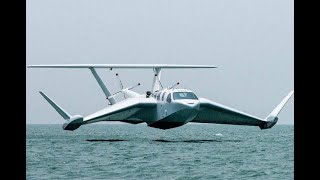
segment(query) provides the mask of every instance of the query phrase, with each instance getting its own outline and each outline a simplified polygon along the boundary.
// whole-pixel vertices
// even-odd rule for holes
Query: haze
[[[208,64],[217,65],[217,69],[187,70],[162,70],[162,85],[168,86],[180,81],[179,87],[191,89],[198,95],[259,117],[265,118],[272,110],[294,87],[294,57],[293,0],[241,0],[194,1],[188,0],[155,0],[151,1],[109,0],[28,0],[26,18],[26,64],[54,64],[77,63],[123,64],[127,63],[168,64]],[[27,87],[26,92],[27,124],[63,124],[64,120],[40,95],[37,91],[42,90],[70,114],[88,115],[107,106],[107,100],[89,70],[83,69],[27,69],[26,79]],[[124,86],[130,86],[140,82],[142,85],[133,90],[142,93],[151,89],[152,78],[153,74],[152,70],[119,70],[97,69],[98,72],[112,92],[120,91],[115,73],[119,73]],[[294,124],[294,95],[280,114],[278,124]]]

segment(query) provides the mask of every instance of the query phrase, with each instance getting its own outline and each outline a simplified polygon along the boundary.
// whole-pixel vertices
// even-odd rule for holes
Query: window
[[[160,100],[160,94],[161,93],[157,94],[157,100]]]
[[[166,99],[169,104],[171,101],[171,93],[170,93],[167,95],[167,99]]]
[[[198,99],[196,95],[194,93],[190,92],[174,92],[173,95],[173,99],[176,99],[174,100],[179,99]]]
[[[162,101],[164,101],[164,97],[166,93],[164,92],[162,95]]]

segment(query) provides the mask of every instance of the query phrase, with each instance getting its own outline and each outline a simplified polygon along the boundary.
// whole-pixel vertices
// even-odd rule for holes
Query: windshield
[[[190,92],[174,92],[173,94],[173,98],[174,100],[179,99],[198,99],[196,95],[194,93]]]

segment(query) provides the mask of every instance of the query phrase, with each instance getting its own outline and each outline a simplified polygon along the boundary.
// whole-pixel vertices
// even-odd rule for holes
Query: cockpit
[[[198,100],[198,97],[192,92],[173,92],[173,98],[174,100],[183,99],[193,99]]]

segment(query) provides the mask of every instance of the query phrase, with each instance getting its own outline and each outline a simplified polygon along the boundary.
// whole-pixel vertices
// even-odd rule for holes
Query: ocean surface
[[[27,179],[241,179],[245,180],[250,179],[293,179],[294,169],[294,125],[277,125],[267,130],[261,130],[257,127],[209,124],[189,124],[174,129],[162,130],[148,127],[144,124],[135,125],[127,124],[93,124],[83,126],[73,132],[62,130],[62,125],[27,125],[26,140],[26,169]]]

